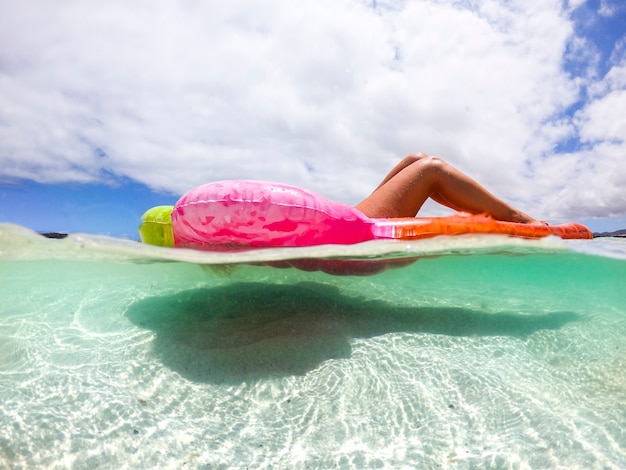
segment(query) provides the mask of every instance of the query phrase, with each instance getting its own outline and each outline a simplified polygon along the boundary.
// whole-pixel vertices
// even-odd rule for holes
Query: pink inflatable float
[[[353,207],[326,199],[316,194],[297,187],[260,181],[233,180],[205,184],[186,193],[175,205],[172,212],[173,235],[176,246],[198,246],[206,243],[254,246],[308,246],[324,244],[351,244],[373,239],[372,221]]]

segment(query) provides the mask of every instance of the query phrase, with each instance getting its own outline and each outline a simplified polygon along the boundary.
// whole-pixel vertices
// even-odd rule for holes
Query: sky
[[[578,220],[596,231],[626,229],[626,3],[622,0],[369,0],[230,0],[224,3],[195,0],[80,1],[0,0],[0,222],[16,223],[38,231],[84,232],[134,238],[142,212],[157,204],[173,204],[185,192],[200,184],[221,179],[260,179],[297,185],[350,205],[364,199],[403,156],[418,151],[440,156],[519,209],[553,224]],[[419,215],[434,216],[451,213],[433,203],[425,206]]]

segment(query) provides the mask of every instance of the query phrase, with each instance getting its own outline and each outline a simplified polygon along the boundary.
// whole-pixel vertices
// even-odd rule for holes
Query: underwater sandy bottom
[[[295,270],[253,266],[208,268],[189,263],[61,257],[57,260],[10,256],[0,262],[0,468],[624,468],[626,463],[626,261],[559,250],[508,250],[497,247],[481,252],[423,258],[410,266],[367,277],[339,277]]]

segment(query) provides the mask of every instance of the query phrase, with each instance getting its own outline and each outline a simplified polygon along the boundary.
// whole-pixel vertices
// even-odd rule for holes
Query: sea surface
[[[146,246],[136,242],[83,234],[52,241],[19,226],[0,224],[0,469],[186,468],[511,468],[626,469],[626,240],[608,238],[580,241],[524,240],[495,236],[444,237],[414,242],[371,242],[358,245],[216,253]],[[320,271],[267,266],[306,260],[305,269],[315,269],[318,257],[352,266],[383,266],[385,260],[406,260],[403,266],[368,275],[333,275]]]

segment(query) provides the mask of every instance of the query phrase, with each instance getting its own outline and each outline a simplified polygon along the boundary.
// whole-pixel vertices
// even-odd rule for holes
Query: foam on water
[[[186,468],[272,467],[287,468],[435,468],[621,468],[626,466],[626,292],[626,243],[622,240],[532,241],[492,237],[441,238],[417,243],[372,243],[357,246],[219,254],[149,247],[132,242],[78,234],[65,240],[49,240],[15,226],[0,226],[0,430],[0,467],[15,468]],[[259,261],[337,256],[362,259],[423,256],[415,264],[366,277],[337,277],[322,273],[248,265]],[[195,263],[231,266],[223,269],[205,268]]]

